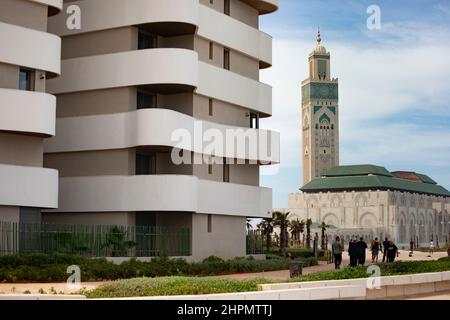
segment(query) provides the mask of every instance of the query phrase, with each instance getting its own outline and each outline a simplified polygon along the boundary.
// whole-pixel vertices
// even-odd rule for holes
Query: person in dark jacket
[[[383,260],[381,261],[385,262],[386,260],[387,247],[389,246],[389,241],[387,237],[386,237],[384,242],[383,240]]]
[[[349,241],[348,252],[350,259],[350,266],[352,267],[356,267],[357,263],[356,241],[357,240],[353,239]]]
[[[357,260],[357,264],[363,266],[365,265],[366,255],[367,244],[366,243],[361,236],[359,243],[358,241],[356,245]]]
[[[396,257],[398,256],[398,249],[394,243],[392,242],[394,241],[389,241],[389,243],[386,249],[386,252],[387,262],[394,262]]]

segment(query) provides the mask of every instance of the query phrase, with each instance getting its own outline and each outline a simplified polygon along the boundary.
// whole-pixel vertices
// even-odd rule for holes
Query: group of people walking
[[[372,255],[372,263],[377,263],[380,250],[383,254],[383,262],[394,262],[396,257],[398,256],[398,249],[391,239],[390,241],[387,237],[381,244],[377,237],[372,242],[370,248]],[[369,247],[362,237],[357,241],[356,239],[352,239],[349,243],[348,248],[348,252],[350,259],[350,266],[355,267],[359,265],[364,266],[366,262],[366,249]],[[339,237],[338,235],[332,245],[332,252],[334,259],[335,269],[340,269],[342,261],[342,254],[344,251],[344,246]]]

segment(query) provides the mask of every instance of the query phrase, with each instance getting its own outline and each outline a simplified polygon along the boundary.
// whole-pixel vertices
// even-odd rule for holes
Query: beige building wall
[[[259,15],[258,11],[247,4],[239,0],[230,0],[230,17],[231,17],[241,22],[249,25],[257,29],[259,25]],[[224,12],[224,4],[225,0],[215,0],[211,2],[210,0],[199,0],[201,4],[202,4],[222,13]]]
[[[136,109],[136,89],[131,87],[122,87],[109,89],[62,94],[57,96],[57,118],[106,114],[119,113],[134,110]]]
[[[18,89],[19,83],[19,68],[18,66],[2,63],[0,63],[0,86],[1,88],[12,89]]]
[[[65,213],[63,214],[59,213],[44,212],[42,215],[42,223],[61,224],[90,225],[114,225],[133,226],[135,223],[135,217],[134,213],[122,212],[97,212],[94,214],[86,212],[87,213]]]
[[[66,59],[77,58],[87,56],[114,53],[128,51],[137,49],[138,41],[138,29],[130,26],[131,27],[126,27],[83,34],[69,36],[64,38],[62,45],[62,59]]]
[[[83,176],[121,175],[129,175],[134,173],[134,149],[122,149],[120,150],[107,150],[101,151],[64,153],[46,154],[44,163],[45,167],[58,169],[59,171],[60,177]]]
[[[31,1],[25,0],[1,0],[0,21],[6,23],[24,27],[27,28],[42,31],[47,31],[47,14],[48,10],[47,6],[42,5]]]
[[[1,206],[0,207],[0,222],[11,222],[16,223],[20,222],[20,209],[19,207]]]
[[[58,195],[57,172],[43,168],[43,140],[54,135],[55,119],[55,98],[46,93],[46,78],[59,76],[60,65],[60,38],[47,32],[48,15],[57,14],[60,10],[58,2],[52,2],[24,0],[0,0],[0,41],[4,44],[0,51],[0,194],[0,221],[28,222],[33,221],[40,221],[40,208],[56,208]],[[26,90],[20,86],[20,70],[29,72]]]
[[[411,239],[418,241],[421,245],[426,247],[431,238],[438,239],[441,244],[449,240],[450,224],[450,213],[448,206],[450,202],[449,198],[440,197],[429,195],[423,195],[397,191],[369,191],[367,192],[336,192],[304,194],[290,194],[287,211],[291,212],[290,219],[312,219],[313,223],[323,223],[335,226],[337,230],[329,229],[329,234],[344,235],[347,240],[358,235],[367,234],[380,238],[388,237],[401,246],[408,247]]]
[[[241,257],[246,255],[245,243],[246,241],[246,217],[233,217],[217,215],[211,215],[211,232],[208,232],[208,215],[197,214],[193,214],[192,219],[192,255],[195,260],[201,260],[211,256],[218,256],[224,259],[230,259],[236,257]]]
[[[226,49],[230,51],[230,71],[248,78],[259,80],[259,62],[255,59],[247,56],[230,48],[228,48],[207,39],[197,36],[194,38],[194,50],[198,52],[200,61],[208,63],[217,67],[223,68],[224,64],[224,50]],[[210,56],[211,47],[210,48],[210,42],[212,46],[212,51]]]
[[[259,187],[259,164],[229,165],[229,181],[224,182],[224,165],[192,164],[175,165],[171,158],[172,145],[166,145],[163,139],[154,139],[155,143],[147,135],[133,134],[150,123],[146,117],[162,116],[161,123],[152,122],[151,127],[166,126],[179,128],[183,122],[190,124],[194,119],[208,121],[208,125],[214,124],[246,129],[250,127],[250,112],[258,113],[249,109],[265,110],[264,116],[270,116],[270,87],[258,83],[260,65],[269,66],[271,59],[271,38],[257,30],[261,2],[230,0],[230,17],[222,16],[205,7],[210,7],[218,12],[223,12],[224,0],[200,1],[169,0],[142,14],[127,2],[120,0],[95,21],[89,21],[90,14],[84,24],[86,29],[70,32],[61,27],[63,21],[59,18],[51,20],[50,26],[63,36],[62,52],[63,68],[73,73],[84,70],[78,81],[69,74],[62,80],[63,86],[58,85],[59,79],[48,84],[57,94],[57,134],[71,140],[67,142],[78,147],[76,135],[64,133],[64,122],[73,128],[83,126],[83,120],[93,122],[108,119],[108,128],[116,128],[124,118],[132,118],[127,124],[129,130],[114,131],[121,146],[94,144],[86,149],[73,148],[54,150],[50,141],[44,161],[45,165],[60,170],[63,199],[61,214],[57,210],[45,213],[44,220],[60,223],[75,223],[82,218],[83,223],[132,225],[145,222],[163,226],[190,227],[192,232],[192,255],[198,260],[213,254],[226,258],[245,255],[245,224],[247,211],[250,216],[266,216],[267,210],[255,211],[266,204],[237,209],[239,201],[213,206],[214,198],[202,201],[180,194],[170,202],[165,195],[158,195],[159,190],[152,185],[150,190],[138,189],[151,181],[171,183],[177,179],[183,184],[188,182],[202,193],[207,189],[221,190],[228,196],[234,194],[233,188],[241,190],[235,198],[254,197],[257,203],[266,201],[267,189]],[[118,180],[143,193],[133,191],[134,203],[128,199],[121,204],[123,212],[119,212],[100,198],[97,207],[92,199],[79,200],[92,209],[79,209],[90,212],[75,212],[76,204],[65,193],[66,189],[76,189],[85,184],[95,185],[108,181],[115,185],[110,190],[119,190]],[[136,177],[136,152],[143,153],[156,153],[156,176]],[[108,80],[101,84],[82,80],[100,64],[110,58],[118,62],[109,69],[121,69],[108,75]],[[141,72],[155,71],[162,79],[160,83],[154,75],[145,77],[133,70],[133,75],[128,75],[124,59],[131,59],[133,66],[142,59],[161,61],[158,65],[145,64]],[[223,96],[201,90],[200,83],[209,84],[204,78],[204,73],[224,79]],[[139,93],[147,94],[158,109],[168,109],[176,113],[136,111]],[[140,30],[156,37],[157,48],[149,48],[137,53]],[[208,34],[208,23],[213,18],[220,18],[220,23],[231,27],[223,36],[216,30]],[[235,29],[253,37],[249,45],[246,38],[237,40],[230,36]],[[241,94],[236,90],[236,82],[249,84],[251,94]],[[229,49],[229,70],[225,70],[224,49]],[[82,2],[83,9],[95,10],[91,0]],[[71,65],[82,65],[98,59],[91,67],[72,68]],[[140,5],[148,9],[154,4],[139,0]],[[208,216],[212,217],[212,231],[208,233]],[[158,197],[152,205],[140,198],[152,199]],[[179,210],[179,203],[189,203],[184,210]],[[175,57],[167,67],[168,56]],[[150,211],[124,211],[130,208]],[[128,15],[121,17],[121,10],[126,10]],[[232,84],[225,83],[229,79],[235,79]],[[154,133],[156,138],[164,128]],[[195,154],[193,158],[201,158],[202,154]],[[277,5],[273,5],[269,11],[274,11]],[[218,200],[222,198],[220,192],[216,195]],[[187,194],[195,191],[185,190]],[[80,191],[76,196],[86,193]],[[177,115],[181,113],[190,117]]]
[[[11,164],[25,166],[31,166],[42,167],[43,163],[43,146],[41,137],[30,136],[10,133],[5,133],[0,131],[0,163],[7,164]]]

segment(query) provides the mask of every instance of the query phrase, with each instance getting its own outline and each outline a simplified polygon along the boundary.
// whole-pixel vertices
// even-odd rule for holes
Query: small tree
[[[289,230],[290,228],[291,235],[294,240],[299,240],[300,230],[300,223],[299,219],[297,219],[292,221],[291,221],[289,225]]]
[[[306,222],[306,228],[307,232],[306,239],[306,246],[307,248],[311,248],[311,229],[312,221],[311,219],[307,219]]]
[[[258,228],[260,229],[266,240],[266,252],[270,252],[272,244],[272,235],[274,228],[273,223],[273,219],[271,218],[264,218],[261,223],[258,224]]]
[[[136,245],[134,241],[127,240],[127,236],[126,231],[122,228],[118,226],[113,226],[109,228],[106,234],[105,240],[101,246],[107,250],[107,252],[111,252],[111,257],[120,257],[127,256],[127,251],[132,248]]]
[[[319,227],[320,227],[321,231],[321,246],[322,250],[326,250],[325,239],[325,232],[328,227],[329,229],[329,225],[328,225],[324,222],[322,222]]]
[[[286,249],[288,245],[288,232],[289,222],[288,217],[290,213],[290,212],[283,213],[281,212],[274,212],[273,215],[274,226],[278,226],[280,229],[280,252],[281,256],[286,254]]]

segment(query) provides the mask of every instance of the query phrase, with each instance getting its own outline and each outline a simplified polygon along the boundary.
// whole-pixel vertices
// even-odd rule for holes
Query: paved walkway
[[[430,295],[422,295],[407,297],[404,299],[402,300],[450,300],[450,291],[448,292],[441,292]]]
[[[66,283],[17,283],[13,284],[9,283],[0,283],[0,293],[24,293],[27,289],[32,293],[39,293],[40,288],[47,293],[52,293],[51,287],[58,293],[62,292],[66,294],[79,292],[75,289],[71,290],[67,288]],[[214,278],[245,280],[250,279],[262,279],[279,280],[281,281],[289,279],[289,270],[282,270],[280,271],[276,271],[257,273],[234,274],[230,275],[218,276]],[[398,260],[403,261],[429,261],[438,259],[448,255],[443,252],[435,253],[432,257],[428,257],[428,253],[419,252],[415,252],[412,257],[409,257],[409,251],[401,251]],[[302,273],[306,275],[324,271],[329,271],[334,270],[334,264],[328,264],[320,260],[319,265],[305,268]],[[94,289],[106,282],[86,282],[81,284],[81,287],[89,290]],[[343,259],[342,266],[345,266],[349,264],[349,258],[347,253],[343,253]],[[371,254],[367,251],[367,263],[371,262]],[[380,254],[380,262],[382,257]]]
[[[241,280],[256,279],[285,280],[290,279],[289,270],[283,270],[281,271],[276,271],[257,273],[234,274],[221,276],[217,276],[216,278],[231,279]],[[413,253],[412,257],[409,257],[409,251],[405,251],[401,250],[397,259],[397,261],[430,261],[439,259],[439,258],[447,256],[447,253],[440,252],[438,253],[434,253],[432,257],[428,257],[428,253],[418,252]],[[328,264],[322,261],[319,261],[319,265],[305,268],[304,267],[303,274],[306,275],[324,271],[330,271],[334,270],[334,264]],[[346,266],[349,265],[349,257],[347,253],[344,253],[343,256],[342,266]],[[365,257],[367,257],[366,262],[369,263],[371,262],[371,254],[368,250]],[[382,255],[380,255],[379,260],[381,263],[382,259]]]

